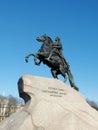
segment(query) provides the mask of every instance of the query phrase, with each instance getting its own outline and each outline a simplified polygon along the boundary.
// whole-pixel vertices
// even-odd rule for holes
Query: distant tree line
[[[19,99],[11,95],[7,96],[4,96],[0,95],[0,117],[5,117],[9,116],[13,113],[17,111],[24,103],[24,101],[23,100],[19,98]]]
[[[0,105],[3,104],[7,104],[8,106],[12,106],[12,105],[16,106],[20,104],[20,105],[24,104],[24,101],[22,99],[18,98],[17,98],[11,95],[7,96],[4,96],[0,95]]]
[[[18,98],[15,97],[11,95],[7,96],[4,96],[0,95],[0,108],[4,105],[6,107],[14,107],[12,106],[17,107],[19,105],[24,105],[24,101],[22,99]],[[94,101],[88,100],[87,98],[87,103],[92,107],[98,111],[98,103],[97,103]]]
[[[98,103],[94,101],[89,100],[87,99],[88,104],[92,107],[98,111]]]

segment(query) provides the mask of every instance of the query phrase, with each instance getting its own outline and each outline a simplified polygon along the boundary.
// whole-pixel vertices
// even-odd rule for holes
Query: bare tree
[[[8,111],[7,107],[9,102],[9,101],[5,96],[1,96],[0,94],[0,114],[3,116],[7,115]]]
[[[23,105],[23,100],[21,99],[19,99],[11,95],[7,96],[8,97],[0,95],[0,115],[3,116],[8,116],[15,112],[19,109],[19,106]]]
[[[8,103],[9,106],[14,106],[12,105],[17,106],[18,104],[18,99],[17,98],[12,96],[13,95],[10,95],[7,97],[9,101],[9,105]]]

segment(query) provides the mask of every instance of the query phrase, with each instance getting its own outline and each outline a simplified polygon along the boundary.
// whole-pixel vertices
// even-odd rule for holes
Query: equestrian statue
[[[73,76],[70,70],[70,66],[64,57],[62,53],[62,45],[60,41],[60,38],[58,37],[55,38],[55,42],[53,42],[53,41],[50,37],[46,35],[43,35],[38,37],[35,39],[39,42],[42,42],[43,43],[41,47],[38,51],[38,52],[34,54],[35,53],[31,53],[25,57],[25,60],[27,63],[30,56],[34,56],[34,61],[35,65],[40,65],[41,61],[44,65],[45,63],[50,69],[51,67],[51,73],[53,77],[58,79],[58,75],[61,74],[64,78],[64,82],[66,82],[67,78],[68,75],[69,82],[72,88],[76,89],[77,91],[79,90],[77,86],[75,85]]]

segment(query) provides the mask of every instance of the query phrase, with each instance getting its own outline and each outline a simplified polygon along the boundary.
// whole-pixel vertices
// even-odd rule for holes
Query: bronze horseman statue
[[[56,76],[60,74],[64,77],[64,81],[65,83],[67,78],[66,75],[67,74],[71,87],[77,90],[78,90],[78,88],[75,84],[74,82],[73,75],[72,75],[69,67],[70,67],[68,63],[64,57],[62,53],[62,45],[60,41],[60,38],[58,37],[57,36],[54,43],[50,37],[46,35],[43,35],[38,37],[35,39],[39,42],[42,42],[43,43],[41,47],[36,54],[32,53],[30,54],[25,57],[25,61],[28,62],[28,58],[31,56],[34,56],[34,62],[36,65],[40,65],[40,64],[42,61],[44,65],[45,64],[49,67],[51,68],[51,72],[54,78],[59,78]]]

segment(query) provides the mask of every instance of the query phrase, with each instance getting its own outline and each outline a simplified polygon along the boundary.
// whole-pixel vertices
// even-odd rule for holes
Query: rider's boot
[[[48,58],[45,58],[49,61],[52,55],[51,53]]]

